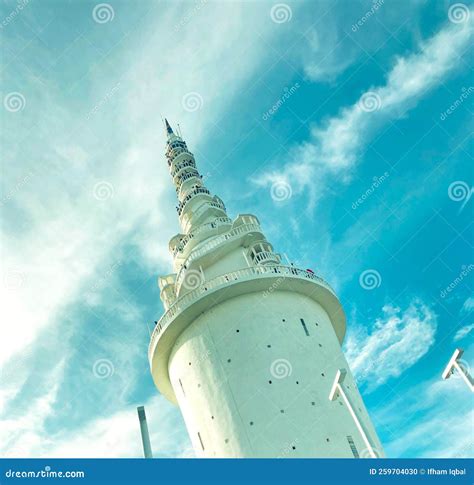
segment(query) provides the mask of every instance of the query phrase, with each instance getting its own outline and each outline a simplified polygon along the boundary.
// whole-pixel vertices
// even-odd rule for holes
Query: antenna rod
[[[144,453],[144,458],[153,458],[150,440],[144,406],[138,406],[137,409],[139,419],[141,434]]]

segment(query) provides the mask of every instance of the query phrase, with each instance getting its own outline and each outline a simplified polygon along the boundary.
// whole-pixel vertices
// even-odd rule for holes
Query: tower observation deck
[[[165,311],[155,326],[149,346],[149,359],[153,379],[160,393],[179,406],[197,456],[209,457],[367,457],[367,439],[379,455],[383,456],[381,445],[341,349],[345,331],[345,315],[336,294],[328,283],[311,271],[284,264],[264,234],[257,217],[251,214],[240,214],[234,219],[229,218],[223,201],[207,189],[196,166],[195,159],[184,141],[165,120],[167,139],[166,157],[178,200],[177,211],[182,232],[172,238],[169,247],[174,263],[174,273],[159,278],[160,295]],[[345,392],[366,435],[366,441],[361,436],[360,430],[342,400],[328,400],[334,377],[339,368],[347,372],[344,382]]]

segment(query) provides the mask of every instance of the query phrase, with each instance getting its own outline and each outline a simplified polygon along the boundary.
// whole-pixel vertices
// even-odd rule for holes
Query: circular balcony
[[[192,228],[190,227],[199,225],[202,220],[210,216],[221,217],[225,217],[227,216],[225,207],[223,203],[217,200],[212,199],[214,200],[206,201],[201,204],[190,214],[185,212],[181,214],[181,218],[182,226],[185,232],[189,231]]]
[[[214,252],[217,248],[231,241],[235,241],[242,238],[251,233],[257,233],[262,234],[262,230],[259,224],[253,223],[247,223],[239,226],[226,233],[212,238],[191,252],[186,261],[186,267],[189,268],[192,263],[212,251]],[[176,294],[179,294],[181,286],[186,274],[186,270],[183,266],[178,273],[176,279],[175,287],[176,289]]]
[[[170,168],[177,158],[183,154],[185,154],[189,156],[194,158],[194,155],[186,148],[175,148],[177,149],[170,150],[166,155],[168,159],[168,166],[169,164]]]
[[[230,298],[248,293],[265,291],[274,285],[281,291],[297,292],[315,300],[325,309],[329,316],[338,339],[342,343],[345,334],[346,324],[344,312],[335,293],[328,283],[314,273],[288,266],[277,265],[249,267],[222,275],[205,282],[176,300],[174,304],[167,310],[157,323],[151,337],[148,354],[151,369],[154,380],[160,392],[173,402],[177,402],[168,376],[168,362],[171,351],[177,338],[186,327],[192,323],[197,316],[224,301]]]
[[[194,160],[192,159],[188,159],[177,163],[174,166],[170,168],[171,177],[174,179],[175,176],[182,170],[189,167],[195,169],[196,169],[196,165]]]
[[[210,191],[206,188],[203,186],[199,186],[192,189],[180,203],[177,207],[177,211],[179,216],[183,213],[185,206],[195,197],[199,195],[205,195],[210,197]]]
[[[220,230],[218,229],[227,228],[232,225],[232,220],[227,217],[217,217],[214,221],[209,223],[203,224],[199,226],[194,230],[185,236],[180,240],[178,244],[172,251],[173,258],[175,257],[180,253],[184,253],[187,251],[189,242],[194,239],[199,239],[198,236],[203,235],[207,233],[210,235],[214,232]]]
[[[196,169],[192,168],[190,168],[176,176],[174,179],[174,183],[176,187],[176,191],[178,192],[185,181],[190,179],[192,178],[201,179],[202,177]]]

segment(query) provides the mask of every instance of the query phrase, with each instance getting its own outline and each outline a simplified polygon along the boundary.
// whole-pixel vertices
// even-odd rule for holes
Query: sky
[[[152,381],[147,356],[150,328],[163,312],[156,280],[173,269],[167,241],[179,231],[175,195],[164,156],[165,137],[161,117],[166,116],[175,127],[178,123],[210,190],[225,201],[229,215],[256,213],[272,246],[301,268],[311,268],[334,286],[348,317],[344,350],[388,457],[472,457],[472,395],[458,375],[443,382],[440,375],[456,347],[464,349],[463,366],[474,371],[474,270],[472,244],[473,182],[471,133],[474,95],[471,51],[474,5],[442,0],[366,1],[352,0],[276,2],[143,1],[2,0],[0,5],[1,63],[1,222],[0,455],[12,457],[142,457],[136,406],[145,404],[155,457],[194,457],[179,409],[160,396]]]

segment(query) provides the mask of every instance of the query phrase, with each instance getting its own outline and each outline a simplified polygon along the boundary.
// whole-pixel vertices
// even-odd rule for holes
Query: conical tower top
[[[165,117],[165,125],[167,137],[169,137],[174,134],[173,130],[170,125],[167,119]]]

